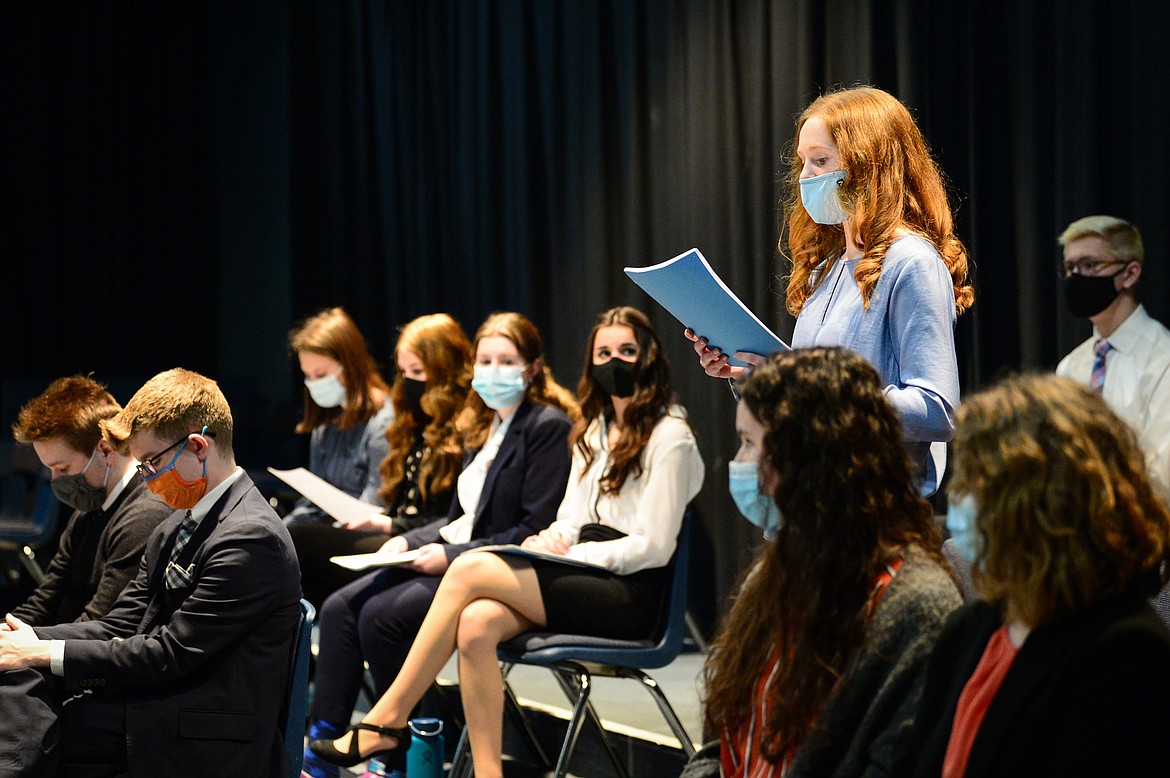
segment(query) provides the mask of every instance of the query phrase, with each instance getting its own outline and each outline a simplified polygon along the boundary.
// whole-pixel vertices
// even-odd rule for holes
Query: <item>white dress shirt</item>
[[[1105,359],[1106,372],[1102,396],[1111,408],[1135,430],[1146,456],[1152,480],[1163,496],[1170,499],[1170,330],[1154,319],[1140,306],[1106,339],[1112,347]],[[1057,366],[1056,373],[1088,385],[1091,377],[1095,346],[1101,337],[1094,327],[1093,335],[1070,352]]]

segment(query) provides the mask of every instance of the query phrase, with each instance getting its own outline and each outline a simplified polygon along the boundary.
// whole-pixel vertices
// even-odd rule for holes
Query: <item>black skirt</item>
[[[670,566],[653,568],[626,575],[618,575],[603,569],[596,570],[532,558],[530,562],[537,576],[547,621],[546,631],[617,639],[638,640],[652,637],[659,631],[665,612],[665,602],[669,581]]]

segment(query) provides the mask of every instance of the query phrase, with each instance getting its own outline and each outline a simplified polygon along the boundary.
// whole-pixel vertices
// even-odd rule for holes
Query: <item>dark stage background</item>
[[[782,308],[784,266],[776,251],[780,172],[797,112],[823,88],[867,82],[891,91],[911,106],[952,184],[960,231],[976,267],[977,303],[957,327],[961,373],[967,391],[1011,369],[1049,369],[1090,330],[1064,312],[1053,270],[1057,234],[1071,219],[1101,211],[1129,218],[1142,229],[1149,257],[1143,294],[1153,315],[1168,322],[1167,138],[1170,4],[1160,2],[741,0],[682,1],[219,2],[201,3],[33,3],[6,6],[0,33],[0,125],[4,162],[1,423],[57,375],[91,371],[124,400],[154,372],[179,365],[219,378],[237,414],[239,461],[251,469],[302,464],[306,443],[292,435],[300,388],[284,339],[297,318],[338,303],[353,313],[388,373],[396,326],[423,312],[448,311],[470,331],[493,309],[519,309],[542,326],[555,374],[572,386],[581,369],[584,338],[596,313],[613,304],[632,303],[653,314],[673,360],[678,393],[692,413],[710,473],[698,506],[701,524],[691,606],[708,624],[755,541],[726,496],[726,460],[734,453],[733,402],[724,384],[702,377],[678,325],[623,277],[622,266],[652,264],[698,245],[732,288],[785,337],[793,324]]]

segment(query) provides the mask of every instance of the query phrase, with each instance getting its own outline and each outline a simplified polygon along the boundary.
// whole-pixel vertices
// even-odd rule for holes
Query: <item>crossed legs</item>
[[[503,692],[495,650],[497,643],[545,623],[545,611],[535,571],[526,563],[507,559],[490,553],[467,553],[457,558],[444,576],[398,676],[365,717],[363,721],[385,727],[404,727],[408,716],[457,647],[460,651],[460,681],[472,752],[478,777],[489,778],[500,775]],[[358,732],[361,753],[366,754],[391,748],[394,740],[363,729]],[[347,750],[352,732],[333,742],[339,750]]]

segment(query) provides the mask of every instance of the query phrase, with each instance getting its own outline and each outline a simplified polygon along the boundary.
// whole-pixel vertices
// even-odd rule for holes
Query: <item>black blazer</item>
[[[138,576],[127,586],[111,611],[102,619],[35,629],[40,638],[65,640],[64,681],[67,689],[116,688],[125,693],[129,770],[132,775],[240,775],[277,777],[286,775],[280,714],[287,687],[293,641],[300,618],[299,568],[286,527],[246,474],[242,474],[213,506],[188,545],[200,542],[191,559],[193,574],[191,585],[170,591],[155,569],[166,566],[172,539],[185,512],[177,511],[151,535]]]
[[[554,519],[565,492],[571,461],[568,440],[571,422],[560,409],[526,400],[518,408],[498,452],[487,473],[476,511],[471,541],[463,544],[445,544],[449,562],[467,549],[485,545],[517,543],[547,527]],[[403,534],[412,549],[428,543],[444,542],[438,530],[466,513],[455,490],[448,517]],[[468,452],[464,465],[469,464],[476,452]]]
[[[965,777],[988,776],[1167,775],[1170,762],[1170,632],[1143,599],[1129,598],[1102,602],[1072,622],[1033,630],[1022,646],[990,706],[975,739]],[[980,660],[990,636],[1002,623],[998,610],[978,600],[955,612],[935,647],[915,724],[914,749],[897,775],[940,776],[959,695]],[[917,755],[917,764],[911,773],[909,763]]]

